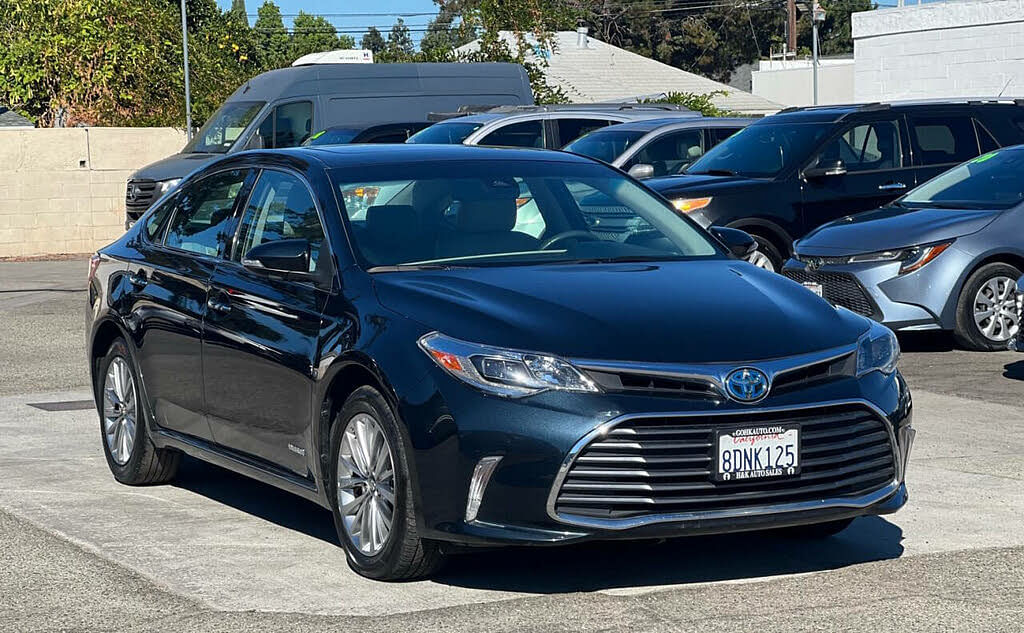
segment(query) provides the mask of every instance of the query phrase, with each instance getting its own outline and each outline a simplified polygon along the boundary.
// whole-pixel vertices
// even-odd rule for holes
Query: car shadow
[[[1014,361],[1016,362],[1009,363],[1004,366],[1003,376],[1006,378],[1020,381],[1024,381],[1024,361]]]
[[[453,586],[540,594],[732,580],[835,569],[859,563],[896,558],[902,555],[902,529],[880,517],[861,517],[839,535],[821,540],[799,540],[765,532],[712,536],[698,536],[660,541],[605,541],[555,547],[517,547],[471,550],[452,556],[448,564],[432,581]],[[185,456],[173,485],[262,519],[337,546],[338,542],[331,514],[319,506],[274,487]]]
[[[902,352],[947,352],[957,349],[953,336],[949,332],[941,331],[924,331],[920,332],[900,332],[898,336]]]
[[[897,558],[902,555],[902,529],[880,517],[862,517],[838,535],[823,540],[801,540],[764,532],[711,536],[695,536],[662,541],[609,541],[559,547],[511,548],[454,556],[435,581],[461,587],[533,593],[558,593],[734,580],[836,569],[855,564]]]
[[[173,482],[174,486],[190,491],[278,525],[336,545],[339,545],[331,513],[316,504],[290,493],[222,468],[184,455],[179,470]]]

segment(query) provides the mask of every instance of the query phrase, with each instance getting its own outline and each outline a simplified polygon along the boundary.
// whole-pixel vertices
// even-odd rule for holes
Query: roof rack
[[[512,105],[488,107],[484,106],[478,112],[497,113],[520,113],[543,112],[574,111],[642,110],[668,111],[675,112],[693,112],[687,108],[678,104],[660,103],[636,103],[608,102],[606,103],[571,104],[529,105]]]
[[[802,111],[808,111],[832,109],[850,109],[850,111],[841,115],[838,120],[856,112],[866,112],[884,110],[897,106],[956,104],[975,104],[998,103],[1013,104],[1019,106],[1024,106],[1024,98],[1016,97],[1000,97],[962,97],[894,100],[883,102],[872,102],[856,104],[836,104],[805,106],[790,106],[779,111],[780,114]]]

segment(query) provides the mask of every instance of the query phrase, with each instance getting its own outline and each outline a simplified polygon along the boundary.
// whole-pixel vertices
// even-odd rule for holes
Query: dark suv
[[[674,206],[705,226],[713,224],[741,228],[756,237],[760,247],[751,257],[751,263],[776,271],[791,251],[792,242],[817,226],[844,216],[880,207],[916,186],[963,161],[996,148],[1024,142],[1024,100],[967,100],[960,102],[909,102],[789,108],[751,125],[714,148],[688,167],[683,175],[647,180],[646,184],[674,202]]]

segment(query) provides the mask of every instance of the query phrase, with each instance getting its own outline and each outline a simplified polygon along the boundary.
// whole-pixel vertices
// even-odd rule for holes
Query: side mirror
[[[742,230],[728,227],[713,226],[709,228],[710,233],[724,244],[734,256],[740,259],[745,259],[757,249],[757,243],[754,237]]]
[[[835,160],[826,162],[817,166],[808,168],[803,171],[804,178],[809,180],[835,176],[841,176],[847,173],[845,165],[842,160]]]
[[[248,251],[242,258],[242,265],[248,268],[273,272],[300,273],[309,273],[311,254],[311,248],[309,242],[304,239],[288,239],[268,242],[255,247]]]
[[[639,163],[630,167],[628,171],[628,175],[636,179],[647,179],[654,176],[654,168],[652,165]]]

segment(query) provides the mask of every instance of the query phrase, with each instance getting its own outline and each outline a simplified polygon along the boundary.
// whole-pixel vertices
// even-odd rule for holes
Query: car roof
[[[630,121],[609,126],[593,132],[595,134],[608,130],[649,132],[665,127],[677,128],[681,129],[695,127],[744,127],[759,119],[748,118],[714,117],[699,118],[677,117],[669,117],[667,118],[645,119]]]
[[[357,144],[353,145],[329,145],[292,148],[277,150],[256,150],[239,153],[239,157],[249,161],[255,156],[264,155],[269,159],[280,157],[309,160],[314,159],[329,169],[414,162],[465,161],[542,161],[575,164],[599,164],[591,159],[558,151],[528,148],[503,148],[472,146],[457,144],[440,145],[420,144]]]
[[[976,98],[923,100],[915,100],[815,106],[799,106],[786,108],[771,116],[763,119],[755,124],[836,122],[848,117],[863,113],[886,111],[900,112],[910,110],[939,110],[953,106],[988,107],[1021,107],[1024,103],[1022,99],[996,97],[986,98]]]

